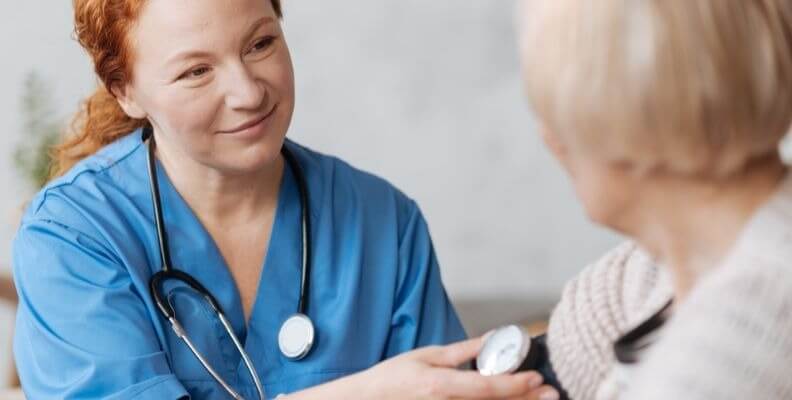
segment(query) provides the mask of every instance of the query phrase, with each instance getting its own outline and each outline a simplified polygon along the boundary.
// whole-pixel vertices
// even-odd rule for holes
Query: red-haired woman
[[[488,378],[451,368],[475,356],[480,342],[475,340],[398,355],[421,346],[445,344],[465,338],[464,332],[444,290],[426,223],[415,203],[385,181],[285,139],[294,106],[293,66],[280,24],[280,4],[275,0],[75,0],[76,37],[91,57],[102,85],[78,117],[76,133],[58,148],[56,177],[32,200],[14,242],[14,269],[20,300],[14,352],[24,391],[31,398],[150,398],[163,399],[270,398],[282,393],[293,399],[532,398],[541,379],[536,373]]]

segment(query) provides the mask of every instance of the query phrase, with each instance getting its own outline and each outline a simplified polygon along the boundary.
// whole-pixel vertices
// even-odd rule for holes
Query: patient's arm
[[[547,335],[547,340],[552,366],[557,378],[572,400],[593,400],[600,384],[606,377],[615,361],[612,347],[614,342],[631,328],[661,308],[672,296],[672,287],[669,279],[644,252],[631,243],[625,243],[610,251],[595,263],[588,266],[565,286],[561,299],[552,314]]]

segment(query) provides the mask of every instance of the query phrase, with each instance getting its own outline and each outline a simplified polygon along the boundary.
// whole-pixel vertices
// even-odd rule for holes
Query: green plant
[[[16,149],[14,156],[15,165],[24,178],[37,188],[41,188],[47,181],[52,163],[52,158],[50,152],[52,148],[59,140],[62,127],[60,122],[54,116],[53,109],[50,102],[50,88],[37,73],[32,72],[26,77],[22,101],[23,130],[22,139]]]

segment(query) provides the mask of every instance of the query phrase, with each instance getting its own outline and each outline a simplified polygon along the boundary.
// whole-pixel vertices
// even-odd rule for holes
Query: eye
[[[252,53],[259,52],[267,49],[271,47],[277,37],[271,36],[267,36],[256,41],[251,48],[249,52]]]
[[[195,79],[201,77],[210,71],[210,68],[206,66],[201,66],[189,70],[180,75],[176,80],[189,79]]]

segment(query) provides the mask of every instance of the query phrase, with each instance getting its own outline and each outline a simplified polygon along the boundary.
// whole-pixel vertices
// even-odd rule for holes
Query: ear
[[[111,91],[122,109],[130,118],[139,119],[144,119],[147,117],[147,113],[143,109],[135,100],[134,91],[129,84],[122,87],[118,85],[111,86]]]
[[[542,127],[540,130],[540,134],[545,144],[551,151],[556,158],[563,163],[566,158],[568,152],[566,146],[558,136],[558,135]]]

